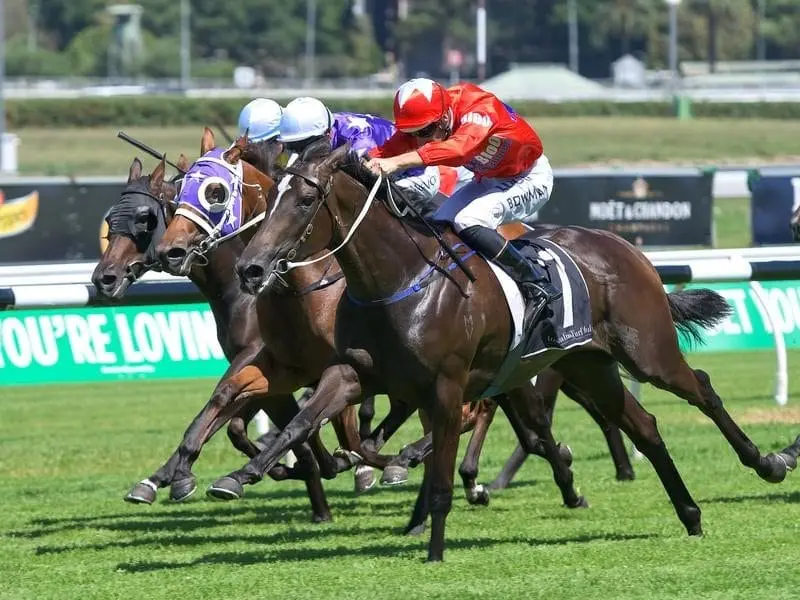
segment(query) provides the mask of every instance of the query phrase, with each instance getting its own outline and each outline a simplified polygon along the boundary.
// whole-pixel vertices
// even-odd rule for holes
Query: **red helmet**
[[[404,132],[414,132],[442,119],[450,107],[450,98],[444,87],[428,78],[416,78],[408,81],[399,87],[394,98],[394,118],[397,129]]]

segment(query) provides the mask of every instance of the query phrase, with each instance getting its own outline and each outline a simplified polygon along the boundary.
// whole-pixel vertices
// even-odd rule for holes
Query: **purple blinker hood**
[[[227,163],[223,158],[226,148],[214,148],[193,163],[181,183],[176,214],[180,214],[191,220],[213,238],[234,234],[242,226],[242,191],[243,171],[241,160],[234,165]],[[223,202],[209,203],[204,194],[208,185],[214,183],[220,184],[227,190]]]

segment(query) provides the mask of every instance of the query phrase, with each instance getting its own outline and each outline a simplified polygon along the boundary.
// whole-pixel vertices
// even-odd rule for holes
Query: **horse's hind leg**
[[[471,436],[462,462],[458,470],[462,480],[467,501],[474,505],[489,505],[489,493],[485,486],[476,484],[478,473],[479,459],[486,436],[497,409],[497,403],[488,399],[484,399],[477,402],[471,416],[474,421],[474,429]]]
[[[537,393],[532,384],[528,384],[495,397],[497,402],[508,418],[523,448],[531,454],[543,451],[545,459],[549,462],[553,471],[554,479],[561,492],[564,505],[570,508],[584,507],[588,506],[584,498],[578,494],[573,485],[573,475],[567,460],[552,435],[549,413],[543,404],[541,395]]]
[[[666,359],[663,355],[657,357],[639,354],[629,357],[634,362],[628,369],[638,379],[646,381],[660,388],[671,392],[686,400],[712,420],[734,450],[742,464],[753,469],[763,479],[772,483],[778,483],[784,480],[788,472],[796,468],[797,460],[791,450],[791,446],[784,451],[763,456],[758,448],[739,427],[724,407],[722,401],[713,388],[708,374],[701,370],[693,370],[688,365],[676,345],[666,351],[673,355]]]
[[[606,440],[615,469],[617,480],[622,481],[634,480],[635,476],[622,435],[618,427],[610,422],[597,408],[594,402],[584,396],[578,389],[571,385],[569,381],[564,381],[560,389],[574,401],[584,408],[600,428]]]
[[[653,465],[681,521],[690,535],[702,535],[700,510],[689,493],[658,431],[655,417],[646,411],[623,385],[616,363],[606,355],[598,353],[577,353],[561,359],[553,366],[562,372],[570,382],[591,399],[604,414],[621,428]]]

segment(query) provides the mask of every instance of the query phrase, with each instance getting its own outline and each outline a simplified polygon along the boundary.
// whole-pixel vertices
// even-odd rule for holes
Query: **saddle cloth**
[[[519,354],[521,359],[551,349],[567,349],[588,343],[592,338],[591,306],[586,283],[579,269],[569,254],[554,242],[536,237],[535,231],[511,242],[526,259],[537,262],[544,267],[552,284],[562,292],[563,296],[544,309],[538,321],[528,333],[523,331],[524,302],[519,285],[499,267],[490,262],[489,263],[503,290],[514,326],[509,345],[509,351],[517,350],[520,343],[525,343]]]
[[[545,268],[551,283],[562,292],[563,296],[544,309],[539,319],[528,332],[523,331],[524,302],[518,286],[503,270],[489,262],[504,292],[514,326],[509,345],[509,351],[490,386],[480,397],[488,397],[501,392],[504,384],[519,363],[550,350],[565,350],[590,343],[592,339],[591,307],[587,285],[579,269],[569,254],[555,243],[538,237],[544,230],[531,232],[511,242],[529,260],[536,261]]]

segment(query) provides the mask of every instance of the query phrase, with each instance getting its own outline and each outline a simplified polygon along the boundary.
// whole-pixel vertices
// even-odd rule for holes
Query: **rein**
[[[320,194],[322,199],[311,218],[308,225],[295,246],[287,254],[286,258],[279,259],[269,278],[263,283],[266,288],[273,275],[285,286],[289,287],[283,276],[293,269],[314,264],[333,256],[348,244],[364,219],[373,204],[378,191],[384,180],[383,175],[378,175],[360,211],[342,242],[335,248],[316,258],[297,262],[291,262],[297,253],[297,248],[303,245],[313,231],[314,222],[319,211],[324,206],[330,211],[327,202],[329,190],[324,188],[317,178],[287,167],[284,172],[297,176],[316,189]],[[434,227],[425,219],[420,214],[410,202],[406,202],[406,207],[402,212],[393,198],[391,181],[386,178],[389,211],[399,218],[410,212],[423,223],[454,264],[444,269],[432,266],[418,282],[386,299],[364,302],[356,301],[363,306],[388,305],[403,299],[427,286],[429,276],[436,271],[447,273],[458,266],[471,282],[475,282],[476,278],[468,267],[462,261],[474,255],[474,251],[460,257]],[[350,300],[355,299],[348,293]]]

